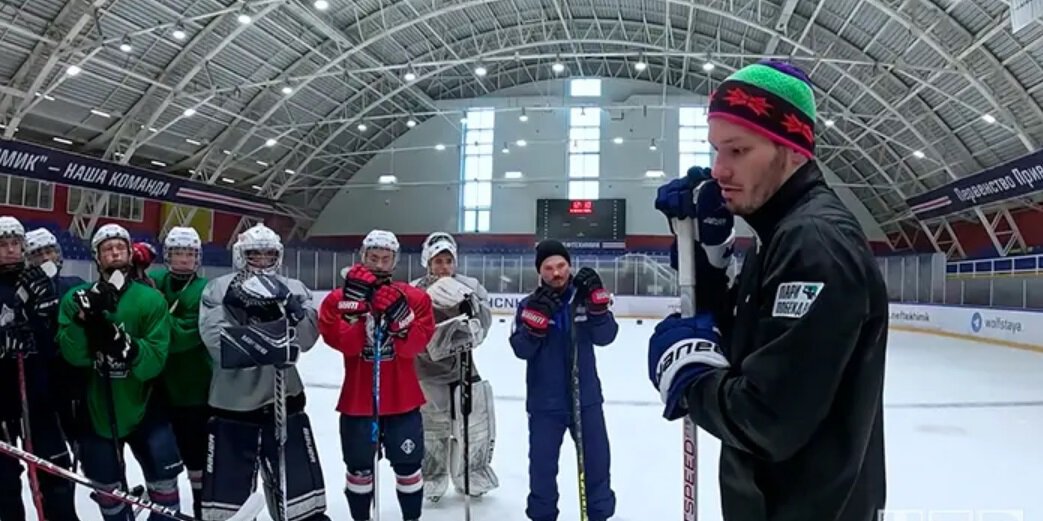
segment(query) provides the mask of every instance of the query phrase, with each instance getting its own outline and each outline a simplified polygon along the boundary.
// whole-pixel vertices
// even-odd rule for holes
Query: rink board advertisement
[[[966,210],[977,206],[1004,201],[1012,198],[1030,195],[1043,189],[1043,149],[977,174],[959,179],[949,184],[910,198],[906,202],[915,216],[922,221]]]
[[[17,141],[0,141],[0,173],[83,188],[221,211],[229,213],[262,216],[276,212],[272,202],[264,198],[212,185],[120,164]]]
[[[621,318],[643,318],[652,319],[661,318],[671,313],[679,311],[679,299],[675,297],[614,296],[612,310],[615,315]],[[494,314],[513,315],[520,301],[527,295],[510,293],[494,293],[489,295],[490,305]]]
[[[891,303],[889,324],[892,329],[929,333],[964,339],[989,342],[1007,346],[1043,352],[1043,313],[1023,311],[955,306],[944,306]]]

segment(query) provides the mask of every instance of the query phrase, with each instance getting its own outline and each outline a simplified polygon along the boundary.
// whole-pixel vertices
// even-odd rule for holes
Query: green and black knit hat
[[[707,119],[721,118],[746,127],[769,138],[773,141],[792,148],[809,159],[814,157],[814,134],[816,115],[814,96],[811,81],[803,71],[791,64],[777,61],[764,61],[741,68],[725,79],[711,96]]]

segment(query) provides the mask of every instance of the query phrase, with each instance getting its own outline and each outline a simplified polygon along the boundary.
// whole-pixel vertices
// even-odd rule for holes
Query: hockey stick
[[[274,414],[277,448],[278,481],[275,493],[276,497],[277,521],[288,521],[286,462],[286,443],[287,439],[285,377],[285,370],[277,367],[275,371],[274,386]],[[291,349],[290,343],[289,323],[287,319],[286,326],[285,349],[288,357]],[[286,316],[285,307],[282,314]]]
[[[587,499],[585,479],[585,462],[583,434],[581,412],[581,395],[578,359],[579,355],[576,314],[580,301],[574,294],[571,302],[569,311],[571,346],[571,383],[573,427],[577,461],[578,483],[578,492],[581,521],[587,521],[588,517],[587,508]]]
[[[678,277],[681,316],[690,318],[695,312],[695,232],[693,219],[672,219],[672,227],[677,241]],[[686,415],[683,421],[683,452],[684,456],[683,469],[684,484],[683,489],[683,521],[694,521],[698,518],[697,505],[697,487],[698,469],[697,446],[697,432],[693,421]]]
[[[34,454],[23,450],[7,442],[0,441],[0,453],[16,458],[24,462],[29,466],[35,468],[93,490],[93,494],[103,496],[159,514],[171,519],[186,521],[200,521],[193,517],[170,508],[159,505],[144,497],[128,493],[118,489],[109,491],[105,486],[82,475],[64,468]],[[228,521],[247,521],[255,518],[263,507],[263,496],[259,494],[253,494],[244,504]]]
[[[373,475],[373,506],[374,512],[373,521],[380,521],[379,478],[381,440],[379,408],[380,404],[380,398],[381,352],[383,347],[385,331],[383,329],[382,321],[380,315],[374,315],[374,350],[373,373],[373,388],[372,393],[373,408],[372,441],[375,449]]]
[[[469,436],[470,424],[470,416],[472,408],[472,377],[473,359],[470,351],[466,351],[460,354],[460,368],[462,381],[461,390],[461,411],[463,419],[463,457],[465,521],[471,521],[470,461],[470,440]]]
[[[29,409],[24,354],[19,352],[17,355],[17,367],[21,402],[23,441],[24,446],[28,452],[32,453],[33,449],[31,429],[31,423],[29,417]],[[35,467],[29,466],[28,471],[30,487],[32,494],[34,506],[37,512],[38,519],[42,521],[46,519],[43,507],[43,499],[37,472]]]

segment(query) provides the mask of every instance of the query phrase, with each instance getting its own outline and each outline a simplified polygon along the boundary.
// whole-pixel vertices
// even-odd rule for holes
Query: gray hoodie
[[[276,370],[273,366],[242,369],[221,369],[220,335],[224,328],[233,324],[226,314],[223,301],[235,273],[230,273],[210,281],[204,289],[201,301],[199,320],[199,332],[214,362],[210,391],[209,404],[216,408],[244,412],[261,408],[274,402],[274,382]],[[279,275],[278,279],[288,286],[292,294],[304,297],[302,304],[306,312],[305,317],[296,327],[296,338],[302,353],[311,349],[318,340],[317,311],[311,291],[300,281]],[[286,368],[286,396],[293,396],[303,392],[303,386],[297,367]]]

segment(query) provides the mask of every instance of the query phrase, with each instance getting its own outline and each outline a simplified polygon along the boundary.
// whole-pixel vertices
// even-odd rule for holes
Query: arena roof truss
[[[519,85],[566,77],[592,76],[636,79],[704,95],[732,71],[759,58],[791,59],[811,74],[818,101],[818,156],[863,203],[896,248],[908,247],[923,233],[937,250],[955,258],[966,254],[951,225],[960,220],[982,225],[996,249],[1004,254],[1026,249],[1011,209],[1041,210],[1038,196],[923,223],[913,219],[905,199],[1036,150],[1043,141],[1043,29],[1039,22],[1012,34],[1007,0],[327,0],[324,10],[310,0],[13,0],[0,5],[0,116],[5,137],[50,144],[56,135],[73,141],[72,150],[134,165],[166,164],[165,172],[273,198],[302,232],[359,169],[419,121],[439,117],[458,127],[460,115],[439,102],[477,97]],[[104,207],[83,197],[72,228],[81,235],[89,235]],[[191,219],[193,211],[170,213],[163,229]]]

